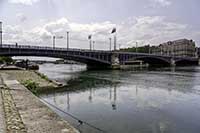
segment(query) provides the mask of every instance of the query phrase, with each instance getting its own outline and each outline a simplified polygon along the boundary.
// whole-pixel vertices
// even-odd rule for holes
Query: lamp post
[[[109,48],[111,52],[112,50],[111,38],[109,38],[110,47]]]
[[[94,40],[93,43],[93,49],[94,51],[95,42]]]
[[[117,46],[116,42],[117,44],[116,32],[116,28],[113,28],[111,34],[115,33],[114,34],[114,51],[116,51],[116,44]]]
[[[56,37],[54,35],[53,37],[53,49],[55,49],[55,41]]]
[[[149,45],[149,55],[151,52],[151,47],[149,43],[148,47]]]
[[[117,42],[116,33],[114,36],[114,50],[115,52],[117,48],[116,45],[117,45],[116,42]]]
[[[53,50],[55,48],[56,38],[56,36],[53,36]]]
[[[92,40],[92,35],[89,35],[88,37],[89,43],[89,47],[91,51],[92,49],[92,42],[91,38]]]
[[[69,49],[69,31],[67,31],[67,49]]]
[[[2,38],[3,40],[2,35],[2,22],[0,22],[0,48],[2,45]]]
[[[55,36],[54,34],[53,39],[53,49],[55,49],[56,42],[56,38],[59,39],[63,39],[65,37],[61,36]]]
[[[138,48],[138,42],[136,40],[136,54],[138,51],[137,46]]]

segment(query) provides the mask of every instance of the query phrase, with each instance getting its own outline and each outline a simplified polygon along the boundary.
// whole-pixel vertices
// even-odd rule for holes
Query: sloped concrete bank
[[[10,94],[10,90],[6,89],[8,88],[3,88],[1,91],[2,96],[3,100],[3,105],[5,114],[6,126],[6,130],[8,133],[15,132],[26,133],[27,131],[19,113],[14,102],[12,95]]]
[[[7,109],[4,110],[6,114],[12,110],[13,108],[13,111],[12,115],[8,114],[9,115],[5,115],[6,121],[6,127],[8,132],[14,132],[7,129],[9,124],[15,124],[8,127],[15,127],[13,128],[16,132],[16,129],[21,130],[18,132],[39,133],[78,133],[78,130],[77,130],[73,127],[66,121],[65,121],[43,103],[41,102],[39,98],[34,95],[26,88],[17,81],[14,77],[9,75],[10,74],[2,73],[0,75],[2,77],[3,81],[6,86],[2,91],[3,103],[5,102],[6,106]],[[11,122],[7,120],[14,120],[14,122]]]
[[[0,80],[0,133],[5,133],[6,131],[6,127],[5,116],[3,103],[1,91],[2,90],[4,86],[1,77]]]

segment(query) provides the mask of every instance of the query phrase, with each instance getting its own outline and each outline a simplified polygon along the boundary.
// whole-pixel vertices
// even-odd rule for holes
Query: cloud
[[[128,47],[135,46],[136,40],[139,44],[137,45],[145,45],[149,44],[153,45],[157,45],[163,42],[184,38],[193,39],[198,43],[200,43],[199,37],[200,33],[198,30],[194,30],[186,24],[182,24],[174,22],[168,21],[166,17],[160,16],[141,16],[139,17],[133,18],[119,24],[115,24],[108,21],[96,23],[83,24],[79,23],[71,22],[66,18],[62,18],[55,21],[49,22],[41,26],[35,27],[28,30],[24,30],[22,25],[20,26],[6,26],[4,30],[10,34],[4,37],[5,42],[19,42],[19,44],[25,44],[45,46],[52,46],[52,36],[63,36],[63,39],[57,39],[56,43],[58,47],[66,47],[66,32],[69,31],[70,33],[70,46],[76,48],[89,48],[88,34],[92,34],[92,38],[95,42],[95,48],[100,49],[109,49],[109,37],[113,37],[110,33],[113,27],[117,27],[117,43],[121,45],[121,47]]]
[[[161,6],[164,7],[169,6],[173,3],[169,0],[148,0],[151,2],[151,6],[155,6],[153,7],[157,6]]]
[[[116,24],[114,24],[108,21],[100,23],[96,23],[84,24],[77,23],[68,21],[66,18],[62,18],[55,21],[49,22],[45,24],[42,26],[35,27],[31,29],[27,30],[23,30],[22,25],[20,26],[6,26],[4,30],[12,35],[9,35],[10,38],[6,37],[7,41],[12,42],[18,42],[22,44],[46,45],[47,47],[47,45],[51,46],[52,42],[52,36],[56,36],[59,37],[63,36],[63,39],[57,39],[57,40],[58,45],[56,46],[64,47],[66,43],[66,32],[69,31],[70,33],[70,43],[71,43],[73,47],[80,48],[80,47],[84,48],[88,48],[88,35],[92,34],[92,37],[94,41],[95,39],[97,45],[99,45],[101,49],[105,48],[105,42],[108,41],[109,36],[112,29],[112,28],[116,26]],[[21,36],[21,39],[17,37],[17,39],[16,36]],[[104,45],[100,44],[104,43]]]
[[[103,38],[101,37],[105,37],[108,36],[112,28],[116,26],[116,25],[108,21],[100,23],[81,24],[79,23],[69,22],[66,18],[62,18],[53,22],[50,22],[41,27],[37,27],[36,29],[41,32],[42,31],[46,33],[48,33],[48,35],[59,35],[57,36],[65,35],[67,31],[69,31],[72,39],[77,39],[81,40],[81,39],[86,41],[89,34],[92,34],[94,38],[95,36],[96,38],[97,39],[102,40]]]
[[[128,21],[133,21],[136,23],[129,25],[131,24],[126,24],[126,23],[122,26],[120,39],[122,42],[126,42],[125,45],[135,45],[133,44],[137,41],[143,43],[159,44],[160,43],[165,41],[172,40],[183,37],[184,38],[187,32],[188,26],[184,24],[181,24],[167,21],[165,17],[159,16],[146,16],[142,17],[138,17]]]
[[[29,5],[33,5],[32,4],[37,2],[41,0],[9,0],[10,3],[17,4]]]
[[[22,13],[18,13],[16,16],[19,21],[21,22],[25,22],[27,19],[26,15]]]

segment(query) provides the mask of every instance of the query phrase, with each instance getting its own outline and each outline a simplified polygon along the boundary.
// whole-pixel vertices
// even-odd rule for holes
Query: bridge
[[[20,45],[2,44],[0,47],[0,56],[30,56],[49,57],[60,58],[64,59],[71,60],[87,64],[88,69],[113,69],[120,68],[121,65],[125,65],[127,61],[128,62],[136,60],[140,60],[151,65],[173,66],[177,65],[196,64],[196,66],[199,62],[199,59],[194,57],[176,57],[159,55],[143,53],[123,52],[118,51],[114,51],[92,50],[83,49],[61,48],[57,48],[36,46],[24,45]]]

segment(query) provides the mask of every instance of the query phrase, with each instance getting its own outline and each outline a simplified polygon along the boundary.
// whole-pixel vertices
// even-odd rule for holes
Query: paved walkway
[[[0,133],[5,133],[6,131],[5,118],[4,112],[2,99],[1,90],[3,86],[3,84],[0,76]]]
[[[63,120],[55,113],[44,104],[35,96],[28,90],[16,80],[12,77],[6,74],[1,74],[4,82],[10,89],[10,93],[23,122],[26,128],[28,133],[78,133],[78,131],[74,128],[67,122]]]

